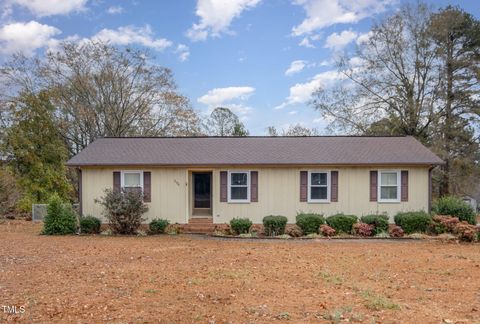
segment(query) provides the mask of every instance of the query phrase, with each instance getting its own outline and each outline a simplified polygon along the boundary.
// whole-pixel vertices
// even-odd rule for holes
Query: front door
[[[192,172],[193,191],[192,195],[193,201],[193,216],[212,216],[211,200],[212,186],[211,187],[212,179],[212,172]]]

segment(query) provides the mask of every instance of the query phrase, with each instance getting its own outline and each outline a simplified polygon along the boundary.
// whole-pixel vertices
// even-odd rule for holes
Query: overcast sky
[[[281,128],[296,123],[322,130],[327,123],[307,104],[313,90],[334,81],[337,76],[332,58],[344,51],[351,51],[357,42],[366,37],[373,23],[396,10],[402,2],[397,0],[217,0],[184,0],[174,1],[142,0],[120,1],[98,0],[0,0],[0,60],[5,60],[10,54],[20,51],[30,56],[53,47],[61,40],[101,39],[120,46],[127,45],[149,48],[155,56],[155,62],[172,69],[181,92],[190,99],[194,108],[205,115],[216,106],[229,107],[243,120],[252,135],[264,135],[266,126],[273,125]],[[430,1],[435,6],[457,5],[478,17],[480,13],[480,1]]]

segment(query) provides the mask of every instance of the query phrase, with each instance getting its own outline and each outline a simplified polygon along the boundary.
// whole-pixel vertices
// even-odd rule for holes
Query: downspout
[[[78,202],[79,206],[78,213],[81,219],[83,216],[83,212],[82,185],[83,180],[82,177],[82,172],[81,168],[77,168],[78,186]]]

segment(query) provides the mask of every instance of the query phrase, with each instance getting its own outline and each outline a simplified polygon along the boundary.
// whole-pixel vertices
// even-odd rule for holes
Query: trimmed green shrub
[[[235,218],[230,221],[230,225],[233,232],[238,235],[248,233],[250,228],[253,224],[251,220],[247,218]]]
[[[358,221],[357,216],[353,215],[347,215],[343,214],[339,214],[333,215],[326,218],[326,222],[328,225],[336,230],[336,232],[351,233],[352,231],[353,225]]]
[[[472,207],[465,202],[459,198],[451,196],[446,196],[436,200],[433,205],[432,211],[437,214],[442,215],[446,215],[456,217],[458,217],[460,221],[466,221],[474,226],[476,223],[476,216],[474,211]]]
[[[409,234],[417,232],[421,233],[425,233],[429,225],[431,224],[432,220],[431,216],[427,213],[423,211],[418,211],[416,212],[401,212],[397,214],[394,218],[395,224],[401,227],[406,234]]]
[[[101,233],[100,232],[101,222],[98,218],[89,215],[80,219],[80,228],[82,233],[93,234]]]
[[[379,214],[381,215],[366,215],[361,217],[361,221],[364,223],[375,226],[374,227],[374,233],[375,235],[383,232],[388,232],[389,224],[389,220],[388,216]]]
[[[286,225],[288,221],[288,218],[284,216],[271,215],[263,218],[264,231],[266,235],[271,236],[275,236],[284,234]]]
[[[49,235],[62,235],[71,234],[75,233],[76,229],[76,218],[73,210],[71,205],[64,204],[60,197],[55,193],[49,200],[47,210],[47,214],[44,218],[44,225],[43,229],[42,234]]]
[[[131,190],[123,190],[119,191],[115,190],[107,189],[104,196],[94,201],[104,207],[104,215],[109,222],[109,225],[114,234],[135,234],[144,220],[143,215],[148,210],[148,206],[143,202],[143,194],[141,191]]]
[[[168,220],[164,219],[153,219],[150,223],[149,225],[149,229],[152,234],[160,234],[165,232],[165,230],[169,224],[170,224]]]
[[[323,215],[319,214],[311,213],[299,213],[296,217],[296,223],[302,230],[305,236],[306,235],[313,233],[318,233],[320,225],[323,225],[325,222]]]

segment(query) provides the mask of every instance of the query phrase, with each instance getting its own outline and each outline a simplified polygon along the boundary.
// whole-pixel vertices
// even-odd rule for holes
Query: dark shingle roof
[[[380,137],[326,136],[324,137],[185,137],[147,138],[143,137],[117,138],[102,138],[95,141],[81,152],[68,161],[67,166],[128,165],[166,165],[170,166],[195,165],[209,166],[214,165],[292,165],[321,164],[354,165],[377,164],[401,164],[432,165],[444,162],[413,137]]]

